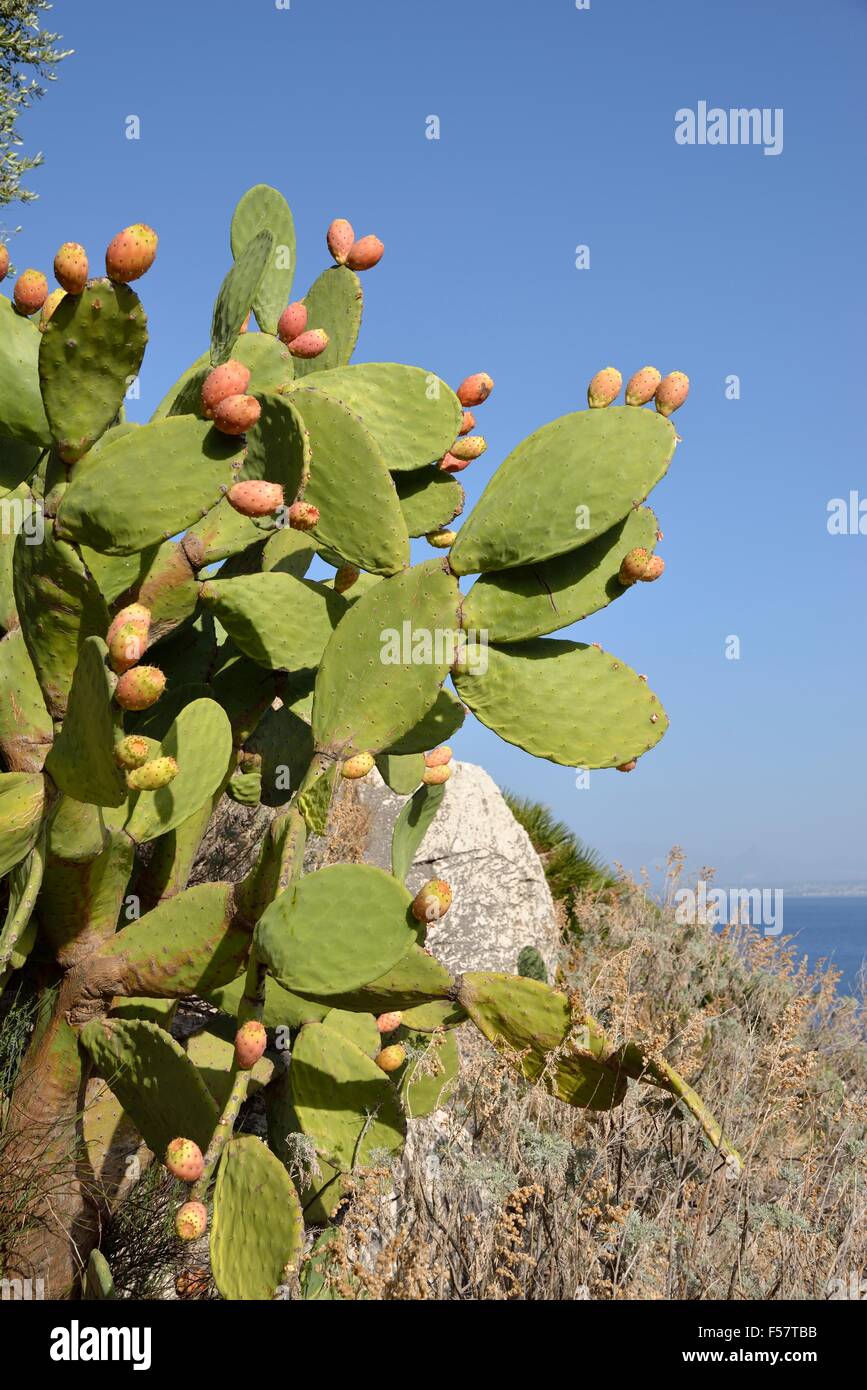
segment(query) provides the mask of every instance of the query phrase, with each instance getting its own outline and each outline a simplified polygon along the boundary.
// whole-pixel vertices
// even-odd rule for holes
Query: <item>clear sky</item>
[[[40,201],[6,213],[25,228],[12,247],[17,264],[48,267],[61,240],[84,241],[94,263],[117,228],[144,219],[161,233],[158,264],[141,285],[153,341],[142,373],[142,419],[207,342],[213,297],[229,264],[228,229],[233,203],[250,184],[273,182],[291,201],[299,237],[299,295],[326,264],[324,229],[335,215],[384,238],[386,257],[365,279],[366,315],[356,360],[400,360],[432,369],[454,385],[478,369],[494,376],[497,390],[478,416],[490,452],[462,474],[470,504],[502,457],[541,423],[583,406],[586,383],[598,367],[684,369],[693,381],[689,402],[676,418],[683,439],[668,477],[651,497],[663,526],[666,573],[567,634],[602,644],[649,677],[671,716],[671,731],[631,776],[597,771],[580,791],[573,773],[510,748],[471,719],[454,743],[458,756],[483,763],[501,784],[545,800],[590,844],[633,869],[659,863],[674,842],[733,885],[779,886],[795,880],[867,880],[865,781],[865,535],[828,535],[827,503],[854,490],[865,500],[865,81],[867,10],[864,0],[595,0],[580,10],[572,0],[367,0],[151,0],[149,6],[58,0],[48,20],[77,52],[23,127],[27,149],[43,148],[47,163],[28,180]],[[675,112],[699,106],[783,109],[783,152],[767,156],[761,146],[677,144]],[[125,138],[127,116],[140,117],[141,139]],[[590,247],[590,269],[575,268],[576,246]],[[439,116],[440,139],[426,139],[428,116]],[[740,659],[725,659],[728,637],[740,639]],[[740,399],[726,399],[728,377],[739,378]]]

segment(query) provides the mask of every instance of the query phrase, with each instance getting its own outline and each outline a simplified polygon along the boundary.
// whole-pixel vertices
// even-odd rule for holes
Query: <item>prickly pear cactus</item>
[[[498,467],[459,532],[446,529],[464,509],[456,474],[484,453],[484,438],[469,434],[494,382],[480,372],[453,390],[426,366],[351,362],[362,314],[361,279],[383,256],[382,243],[337,218],[326,238],[335,263],[294,301],[295,237],[291,210],[277,190],[259,185],[243,195],[232,222],[232,263],[217,296],[208,351],[175,383],[147,425],[126,422],[123,403],[148,341],[140,281],[157,256],[157,234],[141,223],[117,235],[106,254],[107,279],[71,275],[37,323],[49,288],[33,275],[0,304],[0,501],[4,520],[0,558],[0,871],[5,877],[0,984],[41,993],[40,1019],[11,1101],[4,1161],[37,1160],[66,1171],[61,1197],[29,1212],[9,1267],[48,1269],[52,1297],[110,1286],[96,1246],[104,1196],[83,1180],[74,1135],[88,1079],[102,1077],[104,1097],[188,1190],[176,1213],[179,1240],[210,1233],[213,1272],[224,1298],[271,1298],[295,1276],[304,1247],[303,1225],[328,1221],[349,1174],[403,1145],[408,1119],[444,1103],[458,1070],[455,1029],[476,1026],[525,1078],[573,1105],[610,1110],[634,1080],[655,1085],[683,1102],[730,1165],[738,1158],[695,1094],[661,1059],[613,1038],[547,981],[542,962],[521,960],[521,976],[451,976],[423,947],[428,926],[450,909],[449,885],[434,880],[413,899],[403,883],[417,846],[448,789],[451,738],[469,710],[503,738],[558,764],[629,769],[660,740],[668,721],[658,698],[624,661],[594,646],[549,636],[659,574],[656,517],[640,504],[668,468],[679,440],[670,417],[686,396],[687,378],[644,368],[619,407],[620,374],[608,368],[592,384],[588,405],[536,430]],[[407,800],[394,831],[392,874],[358,863],[302,873],[306,836],[325,833],[338,782],[367,775],[374,765]],[[198,848],[223,794],[276,811],[245,881],[187,886]],[[184,1047],[171,1033],[178,999],[206,998],[220,1010],[205,1036]],[[270,1142],[235,1134],[240,1108],[254,1087],[265,1095]],[[289,1168],[293,1138],[316,1156],[320,1179],[297,1191]],[[412,564],[410,537],[429,537],[430,556]],[[306,577],[315,555],[336,571],[332,579]],[[115,1124],[89,1127],[104,1147]]]

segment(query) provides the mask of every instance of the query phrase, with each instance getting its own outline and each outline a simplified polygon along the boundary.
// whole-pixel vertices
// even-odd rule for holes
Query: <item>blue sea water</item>
[[[807,955],[812,968],[821,957],[826,957],[843,973],[837,989],[843,993],[855,993],[859,972],[867,954],[867,896],[795,896],[785,892],[783,902],[783,937],[794,937],[793,944],[800,955]]]
[[[853,993],[856,987],[858,974],[867,955],[867,896],[790,896],[787,892],[784,897],[784,915],[783,936],[794,936],[798,951],[808,956],[812,965],[821,957],[829,957],[836,968],[843,972],[839,986],[840,992]]]

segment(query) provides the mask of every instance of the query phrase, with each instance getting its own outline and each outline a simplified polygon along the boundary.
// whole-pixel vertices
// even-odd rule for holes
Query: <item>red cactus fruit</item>
[[[373,235],[368,235],[353,243],[345,262],[354,271],[365,271],[374,267],[380,260],[384,253],[384,245],[380,239]]]
[[[477,373],[466,378],[459,386],[456,393],[461,404],[465,408],[478,406],[486,400],[494,388],[494,380],[486,373]]]
[[[203,412],[206,418],[212,419],[214,411],[219,403],[231,396],[246,394],[251,374],[249,368],[234,359],[230,359],[208,373],[202,386],[201,397]]]
[[[308,310],[302,301],[290,303],[280,316],[277,327],[277,336],[287,345],[304,333],[307,326]]]
[[[412,904],[412,914],[419,922],[427,922],[439,920],[448,910],[452,902],[452,895],[450,887],[446,881],[439,879],[432,879],[425,883],[416,895]]]
[[[248,480],[234,484],[229,490],[227,497],[229,504],[242,515],[253,518],[267,516],[284,504],[284,493],[281,485],[261,480]]]
[[[267,1035],[265,1027],[261,1022],[254,1020],[249,1020],[240,1027],[235,1038],[235,1059],[238,1069],[248,1071],[252,1069],[264,1054],[267,1043]]]
[[[158,237],[155,231],[146,224],[132,224],[116,234],[107,248],[105,257],[106,271],[109,278],[119,283],[130,283],[145,274],[153,264],[157,253]]]
[[[214,424],[220,431],[231,436],[240,436],[255,426],[261,416],[261,407],[259,401],[251,395],[235,394],[226,397],[215,406],[213,416]]]
[[[88,258],[85,249],[81,244],[73,242],[65,242],[59,249],[55,256],[53,265],[55,277],[62,288],[68,293],[74,295],[81,294],[87,283],[89,271]]]
[[[345,219],[334,219],[328,229],[326,238],[329,251],[338,264],[344,264],[355,242],[355,233],[350,223]]]
[[[32,268],[28,268],[19,277],[13,289],[13,300],[16,311],[25,316],[30,316],[42,308],[48,296],[49,290],[47,278],[43,273]]]
[[[198,1145],[191,1139],[179,1137],[172,1140],[168,1145],[165,1156],[165,1165],[173,1176],[187,1183],[194,1183],[202,1176],[204,1169],[204,1157]]]

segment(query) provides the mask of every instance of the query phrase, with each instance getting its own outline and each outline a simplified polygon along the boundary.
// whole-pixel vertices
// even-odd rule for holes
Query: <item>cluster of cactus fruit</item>
[[[0,875],[5,876],[5,920],[0,927],[0,985],[39,993],[40,1018],[8,1107],[5,1158],[64,1166],[69,1182],[32,1216],[6,1266],[48,1268],[52,1296],[77,1289],[89,1250],[94,1251],[85,1288],[103,1286],[97,1233],[111,1192],[104,1173],[112,1136],[125,1127],[190,1190],[176,1217],[182,1239],[209,1233],[212,1272],[224,1298],[269,1298],[304,1253],[304,1228],[331,1221],[350,1175],[402,1146],[408,1120],[442,1104],[457,1076],[456,1030],[472,1022],[526,1079],[570,1104],[606,1111],[622,1103],[630,1080],[658,1086],[694,1114],[717,1157],[735,1167],[739,1159],[699,1098],[659,1053],[607,1035],[576,999],[537,978],[481,972],[452,977],[424,945],[452,903],[448,884],[434,880],[412,897],[404,881],[452,773],[450,739],[470,711],[505,740],[566,767],[625,768],[660,741],[668,720],[645,679],[597,646],[549,636],[656,576],[657,518],[642,502],[667,470],[678,440],[669,416],[686,395],[686,378],[642,369],[617,407],[620,375],[608,368],[591,383],[590,406],[537,429],[500,464],[459,533],[448,529],[465,501],[455,474],[485,451],[472,414],[494,387],[484,372],[467,378],[456,393],[432,371],[390,363],[350,364],[362,317],[361,272],[379,262],[383,244],[335,220],[326,235],[333,261],[299,302],[290,300],[296,250],[292,214],[278,191],[260,184],[242,197],[231,222],[232,264],[215,302],[209,350],[176,382],[146,425],[127,421],[123,404],[148,340],[145,312],[131,285],[154,263],[158,238],[146,225],[127,228],[110,243],[105,278],[90,279],[85,249],[66,242],[54,263],[60,290],[28,270],[0,303],[0,481],[4,518],[0,580]],[[326,834],[336,787],[376,768],[405,802],[393,832],[391,873],[362,863],[303,870],[307,836]],[[243,881],[187,884],[210,819],[224,795],[274,809],[254,865]],[[171,1030],[179,999],[213,1005],[210,1024],[180,1043]],[[239,1111],[253,1090],[263,1091],[269,1142],[238,1131]],[[298,1182],[292,1140],[303,1135],[317,1159]],[[411,537],[448,552],[410,564]],[[410,635],[397,660],[382,655],[385,636]],[[332,578],[306,578],[313,558]]]

